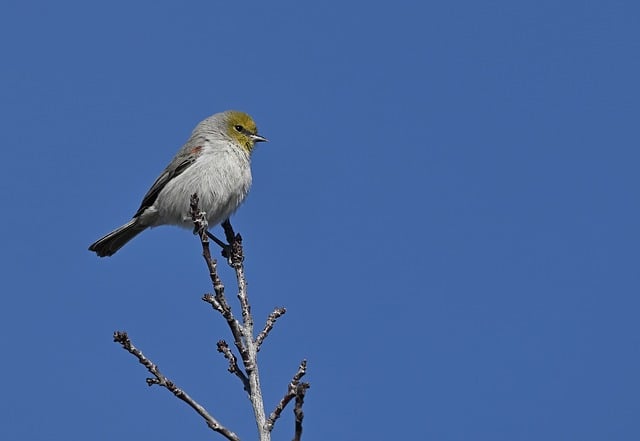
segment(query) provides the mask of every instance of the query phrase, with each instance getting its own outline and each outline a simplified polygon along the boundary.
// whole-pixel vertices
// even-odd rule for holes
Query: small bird
[[[205,212],[209,225],[213,226],[225,221],[236,210],[246,197],[252,182],[250,163],[251,154],[257,142],[266,142],[267,139],[259,135],[254,120],[246,113],[231,110],[212,115],[198,124],[187,141],[156,180],[144,197],[139,208],[130,221],[90,245],[89,250],[94,252],[100,257],[111,256],[132,239],[147,228],[162,225],[176,225],[187,228],[193,228],[190,212],[190,196],[195,193],[198,195],[200,209]]]

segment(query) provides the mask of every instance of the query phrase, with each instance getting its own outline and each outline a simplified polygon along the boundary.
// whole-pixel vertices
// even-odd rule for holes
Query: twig
[[[194,223],[194,230],[199,236],[201,240],[202,254],[209,271],[210,279],[214,289],[215,295],[207,294],[203,295],[203,300],[211,305],[214,309],[222,314],[231,330],[234,339],[234,343],[244,360],[247,355],[246,349],[243,342],[241,325],[233,315],[224,294],[224,285],[218,275],[217,270],[217,261],[212,258],[209,245],[209,237],[207,230],[208,224],[205,213],[199,210],[199,198],[195,192],[190,199],[190,211],[191,217]]]
[[[246,279],[244,273],[242,240],[239,233],[232,245],[232,254],[231,261],[236,274],[236,278],[238,285],[238,298],[240,303],[244,328],[244,336],[253,339],[253,318],[251,314],[251,309],[247,293]]]
[[[217,285],[221,284],[220,280],[217,275],[216,262],[211,257],[209,246],[208,226],[208,222],[206,217],[206,213],[199,210],[199,198],[196,192],[190,197],[190,213],[194,226],[194,234],[198,234],[200,238],[202,247],[203,255],[210,273],[210,277],[215,290]]]
[[[205,294],[202,299],[204,301],[208,303],[224,317],[229,327],[234,338],[234,344],[240,353],[243,360],[248,356],[248,354],[243,341],[242,327],[238,321],[233,315],[224,295],[222,294],[214,296],[210,294]]]
[[[238,297],[241,305],[243,325],[242,330],[243,339],[247,352],[247,356],[242,358],[246,373],[249,380],[250,390],[249,398],[252,404],[260,438],[261,441],[266,441],[270,440],[270,432],[267,428],[266,423],[266,419],[260,381],[257,359],[258,346],[254,338],[253,318],[251,314],[247,291],[247,285],[244,273],[242,239],[240,235],[236,234],[231,246],[232,252],[230,259],[236,274],[236,278],[238,286]]]
[[[306,391],[310,387],[310,383],[299,383],[296,389],[296,398],[294,410],[295,418],[295,433],[293,441],[300,441],[302,434],[302,423],[304,416],[302,408]]]
[[[253,337],[253,319],[250,312],[250,306],[247,294],[247,286],[244,273],[242,239],[240,234],[235,234],[228,219],[222,223],[229,246],[230,255],[226,256],[230,264],[235,271],[238,285],[238,297],[240,301],[242,314],[242,326],[234,317],[224,295],[224,288],[217,275],[217,270],[215,262],[210,256],[208,237],[205,241],[202,220],[202,214],[199,210],[197,194],[191,196],[191,213],[194,224],[201,237],[204,258],[207,263],[216,295],[206,295],[202,298],[209,303],[225,317],[234,337],[234,343],[240,353],[248,381],[248,385],[243,381],[252,405],[260,439],[262,441],[270,441],[270,431],[266,429],[266,420],[257,364],[257,344]]]
[[[260,348],[263,342],[273,328],[277,319],[286,313],[286,308],[282,307],[276,307],[274,311],[270,313],[263,329],[258,335],[256,339],[257,350],[260,351]]]
[[[206,215],[198,208],[198,198],[196,194],[191,196],[190,206],[194,229],[200,235],[203,254],[216,295],[208,294],[202,298],[225,318],[234,338],[234,343],[240,354],[245,373],[241,371],[236,358],[225,341],[218,341],[218,351],[222,353],[229,362],[229,371],[240,378],[252,404],[259,435],[261,441],[268,441],[275,422],[290,401],[296,398],[296,438],[300,438],[302,431],[302,407],[305,391],[309,387],[308,383],[299,383],[306,370],[306,359],[301,363],[289,386],[285,396],[267,420],[265,413],[258,370],[257,355],[261,345],[272,330],[279,317],[286,313],[286,309],[281,307],[275,309],[269,316],[262,330],[254,340],[254,324],[247,292],[247,286],[244,270],[244,258],[241,234],[235,233],[228,218],[221,224],[224,230],[228,246],[223,248],[223,255],[235,271],[238,288],[238,298],[241,306],[242,324],[234,316],[224,294],[224,287],[217,273],[217,263],[211,256],[209,245],[210,238],[220,244],[218,239],[208,234]]]
[[[150,360],[137,348],[133,345],[126,332],[116,331],[114,334],[114,342],[120,343],[123,348],[137,358],[140,363],[144,365],[147,369],[155,378],[146,378],[147,385],[151,386],[155,384],[164,387],[170,391],[178,398],[186,403],[196,411],[199,415],[203,417],[209,427],[231,441],[240,441],[240,439],[235,433],[223,426],[220,422],[207,412],[207,410],[161,373],[157,365]]]
[[[236,375],[241,381],[243,383],[244,389],[247,393],[250,393],[250,387],[248,379],[244,373],[240,369],[237,363],[237,360],[235,356],[232,352],[227,343],[223,340],[219,340],[217,343],[217,351],[223,353],[224,357],[229,361],[228,371]]]
[[[269,431],[273,430],[276,421],[280,416],[289,402],[297,396],[301,378],[306,374],[307,362],[306,360],[302,360],[297,371],[292,378],[291,382],[289,383],[287,391],[267,420],[266,425]],[[301,384],[307,384],[306,382]]]
[[[260,441],[270,441],[271,432],[275,423],[289,402],[295,398],[295,441],[299,441],[302,434],[302,423],[304,416],[302,409],[306,390],[310,387],[308,383],[299,382],[306,372],[306,360],[303,360],[288,386],[287,392],[267,419],[265,413],[258,370],[257,354],[262,344],[274,327],[276,322],[287,310],[283,307],[276,307],[268,317],[262,330],[254,340],[254,324],[247,292],[247,284],[244,272],[244,258],[241,235],[235,233],[228,219],[222,223],[229,246],[208,232],[208,222],[205,213],[199,210],[199,197],[194,193],[190,200],[190,212],[194,225],[194,233],[200,236],[202,252],[214,290],[214,294],[205,294],[202,299],[208,303],[225,318],[233,336],[235,345],[241,355],[243,371],[229,345],[223,340],[217,341],[217,348],[229,362],[228,370],[240,379],[252,405]],[[157,366],[132,344],[126,332],[115,331],[113,341],[120,343],[122,347],[137,358],[154,377],[145,379],[148,385],[159,385],[166,388],[196,411],[206,422],[209,427],[231,441],[239,441],[239,437],[220,423],[184,391],[163,375]],[[242,322],[235,318],[225,296],[225,288],[217,272],[217,261],[211,257],[209,242],[210,238],[223,248],[223,255],[235,271],[238,287],[238,294],[242,315]]]
[[[206,213],[199,211],[199,198],[196,192],[190,196],[190,213],[192,220],[194,223],[194,229],[193,233],[199,235],[202,242],[208,242],[208,237],[206,233],[208,229],[208,221],[206,217]]]

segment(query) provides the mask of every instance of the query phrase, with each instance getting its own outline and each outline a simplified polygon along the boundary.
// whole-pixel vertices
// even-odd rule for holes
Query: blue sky
[[[215,347],[216,340],[230,337],[223,320],[198,299],[211,289],[196,239],[183,230],[164,227],[145,232],[112,258],[100,259],[85,249],[91,242],[131,217],[149,186],[201,119],[220,110],[237,109],[250,113],[270,143],[258,146],[253,159],[254,187],[232,223],[244,236],[250,299],[259,324],[276,305],[289,308],[259,353],[267,410],[275,406],[302,357],[309,360],[304,440],[627,440],[640,438],[639,226],[640,7],[632,1],[348,2],[104,2],[7,0],[0,7],[0,109],[4,166],[1,174],[3,299],[0,318],[4,399],[0,401],[0,438],[13,440],[218,439],[190,409],[162,389],[146,387],[144,368],[110,340],[114,330],[127,330],[134,341],[171,378],[245,439],[256,439],[249,403]],[[292,439],[293,419],[288,411],[274,430],[274,439]],[[233,299],[234,276],[226,266],[220,272]]]

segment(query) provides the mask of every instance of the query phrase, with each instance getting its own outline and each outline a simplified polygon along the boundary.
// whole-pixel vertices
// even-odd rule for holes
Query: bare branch
[[[224,340],[217,341],[217,348],[219,353],[220,351],[229,362],[228,371],[236,375],[241,381],[243,383],[244,389],[247,393],[250,393],[250,388],[249,381],[245,374],[241,371],[237,363],[237,360],[235,356],[232,352],[228,345]]]
[[[191,216],[194,223],[194,231],[199,234],[205,262],[209,271],[210,279],[214,289],[215,295],[207,294],[203,295],[203,300],[211,305],[217,311],[221,313],[227,322],[234,338],[234,343],[243,358],[247,357],[247,352],[243,340],[241,325],[234,316],[224,294],[224,285],[218,275],[217,270],[217,261],[212,258],[209,245],[209,237],[207,233],[208,224],[205,213],[199,210],[199,198],[195,193],[191,196],[190,203]]]
[[[242,331],[243,341],[246,348],[246,356],[242,353],[242,358],[245,370],[249,381],[250,389],[249,398],[252,404],[260,438],[261,441],[266,441],[270,440],[270,432],[267,428],[266,423],[266,419],[258,369],[257,358],[258,347],[254,337],[253,319],[250,312],[250,306],[247,293],[247,285],[244,273],[242,239],[240,235],[236,234],[231,244],[231,254],[230,259],[232,266],[235,270],[238,287],[238,297],[240,301],[243,322]],[[230,223],[226,221],[225,231],[229,236],[232,231]]]
[[[261,345],[270,332],[273,328],[277,319],[286,313],[286,309],[283,307],[276,307],[274,311],[270,313],[263,329],[258,335],[255,341],[259,352]]]
[[[238,285],[238,298],[240,302],[243,322],[244,325],[245,337],[249,336],[249,337],[253,342],[253,318],[251,314],[251,309],[247,293],[246,279],[244,273],[242,239],[238,233],[231,245],[232,251],[231,262],[236,274],[236,277]]]
[[[193,233],[199,235],[201,239],[201,242],[208,242],[208,237],[206,234],[208,227],[208,221],[206,217],[206,213],[199,210],[199,198],[196,192],[190,196],[190,213],[192,220],[194,224],[194,229]]]
[[[234,317],[224,295],[224,288],[217,275],[216,265],[209,252],[209,242],[203,238],[202,224],[199,220],[199,213],[197,195],[194,194],[191,199],[191,211],[195,226],[200,232],[204,257],[210,272],[212,282],[216,291],[215,302],[211,302],[211,296],[204,296],[203,300],[208,302],[225,317],[234,337],[234,342],[240,353],[248,381],[248,394],[252,405],[260,439],[262,441],[270,441],[270,431],[266,429],[266,420],[257,363],[257,345],[254,340],[253,319],[250,313],[250,307],[247,292],[247,286],[244,273],[242,239],[240,234],[235,234],[228,218],[222,224],[230,247],[223,249],[223,256],[227,257],[230,264],[235,271],[238,285],[238,292],[242,313],[242,326]]]
[[[272,431],[276,421],[280,416],[289,402],[297,396],[301,378],[306,374],[307,360],[302,360],[297,371],[294,375],[290,383],[289,383],[287,391],[267,420],[266,426],[269,431]]]
[[[214,309],[222,314],[224,313],[225,309],[216,298],[213,294],[208,293],[203,295],[202,300],[210,304],[213,308]]]
[[[209,270],[211,280],[217,295],[218,293],[218,289],[222,284],[217,274],[216,261],[211,256],[209,247],[208,224],[205,212],[200,211],[198,205],[200,200],[196,192],[190,197],[190,212],[192,220],[194,224],[194,234],[198,234],[200,238],[203,252],[203,256]],[[221,290],[225,289],[222,285]]]
[[[303,360],[288,386],[287,391],[267,420],[265,413],[258,369],[257,356],[261,346],[274,327],[276,322],[287,310],[283,307],[276,307],[268,317],[262,330],[254,339],[254,324],[247,292],[247,284],[244,271],[244,258],[241,235],[235,233],[228,219],[222,223],[229,246],[208,232],[208,221],[205,213],[199,210],[199,197],[194,193],[190,200],[190,212],[194,225],[194,233],[200,236],[202,252],[214,290],[214,294],[204,294],[203,299],[225,318],[233,336],[235,345],[241,356],[243,369],[227,343],[223,340],[218,341],[217,348],[229,362],[228,370],[240,379],[252,405],[260,441],[270,441],[270,435],[276,421],[289,403],[295,398],[295,441],[299,441],[302,433],[302,423],[304,416],[302,408],[306,391],[310,386],[300,381],[306,372],[306,360]],[[231,441],[239,441],[238,436],[221,424],[190,396],[162,374],[157,366],[132,344],[126,332],[115,331],[113,340],[138,359],[154,377],[146,378],[147,385],[159,385],[170,391],[178,398],[186,403],[204,419],[209,427]],[[227,258],[231,267],[235,270],[242,316],[242,322],[235,318],[225,296],[225,288],[217,272],[217,261],[211,257],[209,243],[210,238],[223,248],[223,256]]]
[[[300,441],[302,434],[302,423],[304,416],[302,409],[304,403],[304,399],[306,392],[306,390],[310,387],[310,383],[299,383],[296,389],[296,397],[294,410],[295,418],[295,433],[293,441]]]
[[[216,311],[220,312],[227,322],[234,339],[234,344],[242,356],[243,360],[248,356],[247,351],[243,342],[243,335],[241,326],[237,319],[233,315],[224,295],[221,290],[220,295],[213,296],[210,294],[205,294],[202,299],[204,301],[212,305],[212,306]]]
[[[240,439],[235,433],[223,426],[220,422],[207,412],[207,410],[161,373],[157,365],[149,359],[137,348],[133,345],[126,332],[115,331],[114,334],[114,342],[120,343],[123,348],[137,358],[140,363],[144,365],[155,378],[147,378],[147,384],[150,386],[155,384],[164,387],[170,391],[178,398],[186,403],[198,413],[206,422],[209,427],[231,441],[240,441]]]

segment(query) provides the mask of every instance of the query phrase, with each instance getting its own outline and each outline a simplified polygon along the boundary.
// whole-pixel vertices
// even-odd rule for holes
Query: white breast
[[[227,219],[236,210],[246,197],[252,182],[249,154],[228,143],[217,141],[214,149],[209,143],[205,143],[202,153],[195,162],[181,174],[171,180],[159,194],[154,206],[158,213],[158,220],[155,225],[168,224],[173,224],[189,228],[193,227],[189,211],[190,198],[193,193],[197,193],[200,200],[200,209],[206,212],[210,227],[218,224]]]

